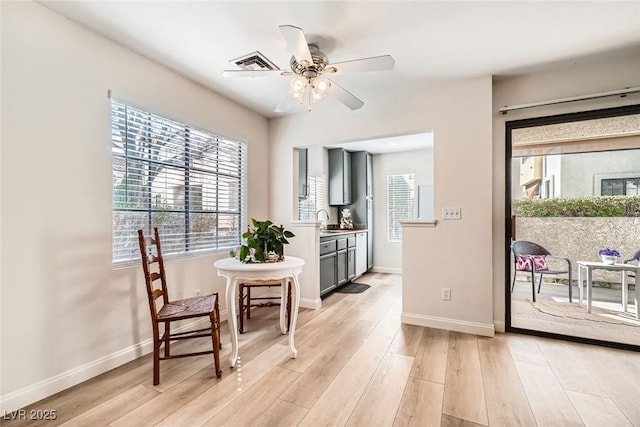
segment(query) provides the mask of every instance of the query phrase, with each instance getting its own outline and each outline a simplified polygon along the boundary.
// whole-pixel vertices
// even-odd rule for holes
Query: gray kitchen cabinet
[[[337,262],[337,256],[336,252],[332,252],[332,253],[325,255],[320,256],[320,296],[334,289],[337,285],[337,278],[336,274]]]
[[[298,165],[298,195],[299,199],[304,199],[309,196],[308,173],[308,149],[304,148],[300,148],[298,151],[298,156],[299,160]]]
[[[323,295],[337,287],[347,283],[356,277],[356,249],[357,241],[355,233],[347,233],[334,236],[322,236],[320,240],[320,295]]]
[[[337,277],[336,273],[337,267],[336,239],[321,239],[319,251],[320,257],[320,295],[329,292],[337,286]]]
[[[329,205],[334,206],[343,206],[351,203],[351,160],[349,152],[341,148],[328,149],[329,159]]]
[[[341,237],[336,240],[337,246],[337,285],[339,286],[348,282],[348,273],[347,269],[348,263],[348,256],[347,247],[348,239],[345,237]]]
[[[373,163],[371,153],[364,151],[350,152],[352,166],[351,183],[352,188],[351,195],[351,203],[350,208],[354,224],[363,225],[368,230],[367,239],[367,269],[373,268],[373,177],[372,173]]]

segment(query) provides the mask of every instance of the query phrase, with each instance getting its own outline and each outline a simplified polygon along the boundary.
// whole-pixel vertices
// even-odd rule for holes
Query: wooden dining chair
[[[138,230],[138,236],[150,312],[152,321],[153,339],[153,385],[159,385],[159,362],[163,360],[209,354],[213,354],[214,360],[216,377],[220,378],[222,373],[220,367],[219,350],[221,345],[220,336],[220,321],[218,293],[213,293],[209,295],[171,301],[169,297],[158,229],[154,227],[154,237],[146,238],[142,230]],[[171,341],[191,339],[209,337],[212,343],[212,350],[175,354],[171,354],[170,349]],[[171,333],[171,323],[187,319],[199,318],[208,316],[210,324],[207,328]],[[162,335],[160,335],[160,324],[164,325]],[[151,271],[152,265],[157,266],[156,271]],[[160,349],[164,344],[164,351],[162,357]],[[158,280],[161,286],[156,286]],[[159,303],[163,304],[158,308]]]
[[[261,288],[282,287],[281,280],[257,280],[255,281],[245,281],[238,284],[239,294],[238,298],[239,306],[239,326],[238,330],[240,334],[244,333],[244,322],[245,314],[247,320],[251,318],[251,308],[262,307],[280,306],[281,296],[266,296],[252,297],[251,292],[252,288]],[[291,310],[291,283],[288,282],[286,309],[286,324],[288,329],[290,322]]]

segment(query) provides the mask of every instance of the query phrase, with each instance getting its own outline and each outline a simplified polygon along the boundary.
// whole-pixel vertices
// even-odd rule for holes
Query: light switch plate
[[[442,208],[442,219],[445,220],[460,220],[461,218],[461,208],[457,207],[444,207],[446,208]]]

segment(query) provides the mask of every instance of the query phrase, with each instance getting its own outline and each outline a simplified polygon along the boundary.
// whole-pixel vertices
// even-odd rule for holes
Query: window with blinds
[[[400,221],[412,218],[415,188],[414,173],[407,173],[405,174],[395,174],[387,176],[387,203],[388,207],[387,218],[387,230],[388,242],[402,242],[402,231]]]
[[[309,187],[308,196],[304,199],[300,199],[298,203],[298,219],[302,221],[313,221],[317,220],[316,212],[317,213],[319,209],[327,209],[326,178],[319,176],[307,176],[307,182]]]
[[[112,169],[113,203],[112,260],[115,264],[137,261],[140,257],[136,230],[143,229],[147,235],[157,226],[163,243],[163,255],[167,256],[234,247],[240,244],[245,215],[247,152],[246,144],[228,139],[197,128],[132,107],[112,99]]]

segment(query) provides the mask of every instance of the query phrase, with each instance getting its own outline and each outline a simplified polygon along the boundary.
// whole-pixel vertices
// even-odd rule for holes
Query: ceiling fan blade
[[[284,76],[294,74],[290,71],[276,70],[224,70],[222,74],[226,77],[263,77]]]
[[[284,113],[289,111],[295,101],[293,97],[289,95],[278,104],[274,110],[275,112],[280,113]]]
[[[278,27],[287,43],[289,51],[294,55],[298,62],[306,61],[311,65],[313,62],[306,38],[302,29],[291,25],[282,25]]]
[[[360,59],[341,62],[327,65],[325,68],[324,72],[335,74],[340,74],[356,72],[378,71],[394,69],[395,61],[391,55],[380,56]]]
[[[329,94],[337,98],[338,102],[339,101],[352,110],[356,110],[360,108],[364,105],[364,102],[334,82],[336,81],[329,80],[331,85],[330,89],[328,93]]]

